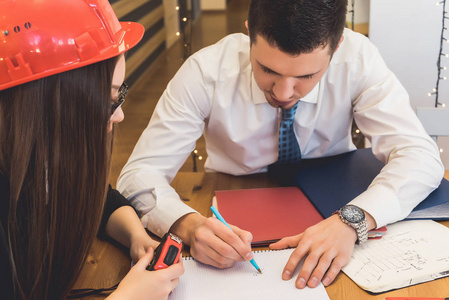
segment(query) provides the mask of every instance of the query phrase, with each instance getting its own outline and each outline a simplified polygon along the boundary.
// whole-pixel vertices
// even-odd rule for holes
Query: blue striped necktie
[[[300,148],[293,129],[294,119],[295,114],[299,103],[299,100],[291,109],[282,110],[282,119],[280,124],[279,137],[279,152],[277,164],[291,164],[298,163],[301,159],[301,153]]]

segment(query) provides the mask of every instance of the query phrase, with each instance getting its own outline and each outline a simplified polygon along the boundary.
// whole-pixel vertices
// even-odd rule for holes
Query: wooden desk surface
[[[267,178],[266,174],[260,174],[237,177],[219,173],[204,173],[182,172],[177,175],[172,184],[183,200],[187,204],[205,216],[211,216],[210,206],[212,197],[216,190],[243,189],[278,186]],[[126,274],[130,267],[130,262],[128,250],[108,242],[96,240],[90,255],[76,284],[75,288],[103,288],[112,286],[121,280]],[[370,299],[383,299],[388,296],[439,297],[449,297],[449,277],[390,292],[372,296],[360,288],[341,272],[336,279],[326,290],[331,300],[342,300],[355,299],[359,300]],[[87,299],[102,299],[108,295],[86,298]],[[444,225],[449,227],[449,221],[443,221]],[[446,172],[445,178],[449,178],[449,172]]]

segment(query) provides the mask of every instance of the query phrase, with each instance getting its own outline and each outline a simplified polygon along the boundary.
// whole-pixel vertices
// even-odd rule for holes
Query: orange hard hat
[[[145,31],[143,26],[137,23],[129,22],[119,22],[108,0],[0,0],[0,91],[5,89],[38,79],[98,62],[118,55],[130,49],[140,41]]]

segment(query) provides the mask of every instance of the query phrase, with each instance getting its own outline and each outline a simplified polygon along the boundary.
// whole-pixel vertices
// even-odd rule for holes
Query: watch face
[[[352,205],[347,205],[341,208],[341,214],[343,218],[351,223],[358,223],[362,222],[365,218],[364,212],[359,207]]]

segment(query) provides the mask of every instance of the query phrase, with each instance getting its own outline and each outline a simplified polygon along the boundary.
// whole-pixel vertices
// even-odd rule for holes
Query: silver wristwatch
[[[340,210],[336,212],[340,217],[341,220],[346,224],[347,224],[356,230],[358,238],[357,244],[361,244],[367,241],[368,237],[368,233],[365,214],[363,210],[356,206],[352,205],[344,205]]]

